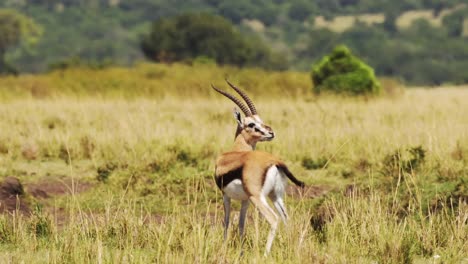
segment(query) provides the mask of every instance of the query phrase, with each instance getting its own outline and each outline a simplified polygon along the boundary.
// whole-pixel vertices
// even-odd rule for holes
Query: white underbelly
[[[244,189],[242,185],[242,183],[240,179],[236,179],[232,181],[227,185],[225,186],[223,190],[226,195],[231,198],[237,200],[246,200],[249,198]]]

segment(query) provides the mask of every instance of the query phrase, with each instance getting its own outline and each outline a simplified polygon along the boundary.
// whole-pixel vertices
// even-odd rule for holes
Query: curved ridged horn
[[[212,88],[218,92],[219,93],[225,96],[231,100],[237,105],[238,105],[241,110],[243,111],[246,116],[251,116],[252,114],[248,108],[237,98],[232,95],[217,88],[212,84],[211,83]]]
[[[247,95],[246,93],[238,88],[232,84],[226,79],[226,81],[231,88],[232,88],[244,99],[248,106],[251,111],[252,115],[256,115],[257,113],[256,109],[252,101]]]

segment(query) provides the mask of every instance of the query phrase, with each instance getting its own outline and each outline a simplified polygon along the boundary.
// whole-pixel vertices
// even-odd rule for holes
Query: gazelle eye
[[[255,123],[252,123],[248,124],[248,127],[253,128],[255,125]]]
[[[255,128],[255,132],[259,132],[261,131],[257,128]]]

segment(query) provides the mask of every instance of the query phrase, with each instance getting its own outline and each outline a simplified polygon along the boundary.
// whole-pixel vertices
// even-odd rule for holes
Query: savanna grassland
[[[386,80],[387,94],[377,98],[352,98],[312,95],[308,74],[292,72],[269,72],[253,69],[242,70],[229,67],[143,64],[130,69],[112,68],[103,70],[75,69],[34,76],[0,78],[0,177],[4,182],[0,187],[1,200],[0,231],[0,262],[5,263],[468,263],[468,257],[468,91],[467,87],[416,88],[400,90],[394,82]],[[209,88],[210,83],[228,89],[223,81],[225,77],[247,90],[256,103],[261,116],[277,133],[276,140],[257,146],[283,158],[297,177],[308,184],[304,190],[290,188],[285,201],[291,217],[287,226],[281,225],[270,256],[264,257],[263,252],[269,225],[251,208],[248,215],[244,255],[240,257],[240,242],[236,232],[238,211],[234,210],[228,243],[223,243],[222,198],[213,181],[214,163],[217,155],[231,147],[236,125],[231,113],[233,104]],[[7,182],[12,182],[13,176],[23,184],[10,195]]]

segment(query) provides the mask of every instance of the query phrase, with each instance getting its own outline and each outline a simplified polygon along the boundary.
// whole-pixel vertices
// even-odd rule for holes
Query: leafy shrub
[[[8,154],[9,152],[9,147],[5,141],[1,140],[0,141],[0,154]]]
[[[184,165],[185,166],[196,166],[198,162],[196,154],[191,151],[192,150],[177,145],[173,145],[168,147],[168,151],[173,154],[173,158],[174,158],[173,162],[176,163],[180,163]]]
[[[86,136],[85,136],[80,139],[80,142],[83,153],[83,157],[87,159],[90,159],[95,149],[95,145],[93,141],[90,137]]]
[[[331,208],[329,202],[328,204],[327,199],[322,197],[318,202],[315,209],[312,211],[312,215],[310,219],[310,223],[313,230],[317,238],[320,243],[327,243],[327,224],[331,222],[335,215],[335,211]]]
[[[326,91],[337,93],[342,93],[354,95],[367,94],[379,94],[381,91],[381,87],[375,76],[372,68],[353,55],[349,49],[345,46],[342,45],[335,48],[330,55],[323,57],[321,61],[312,67],[312,81],[314,85],[314,93],[320,93]]]
[[[417,146],[415,147],[411,147],[404,150],[398,150],[391,154],[385,157],[383,163],[383,171],[386,175],[397,176],[400,172],[404,172],[409,173],[417,169],[425,162],[426,150],[421,146]]]
[[[0,216],[0,244],[3,244],[10,243],[14,240],[13,227],[12,223],[11,223],[5,214],[1,215]]]
[[[302,166],[307,169],[310,170],[314,170],[319,169],[326,168],[328,160],[324,157],[319,158],[315,160],[311,158],[308,157],[304,157],[302,160]]]
[[[108,163],[104,165],[99,167],[97,170],[97,175],[96,179],[101,182],[106,182],[108,179],[111,173],[116,169],[117,169],[117,165],[113,163]]]
[[[63,144],[60,147],[58,157],[62,160],[68,165],[73,156],[72,152],[74,151],[70,148],[70,147]]]
[[[37,237],[48,237],[52,234],[53,230],[52,231],[53,226],[52,222],[50,218],[47,214],[43,212],[42,207],[41,205],[37,205],[32,213],[31,221],[29,225],[29,231],[34,235]]]

